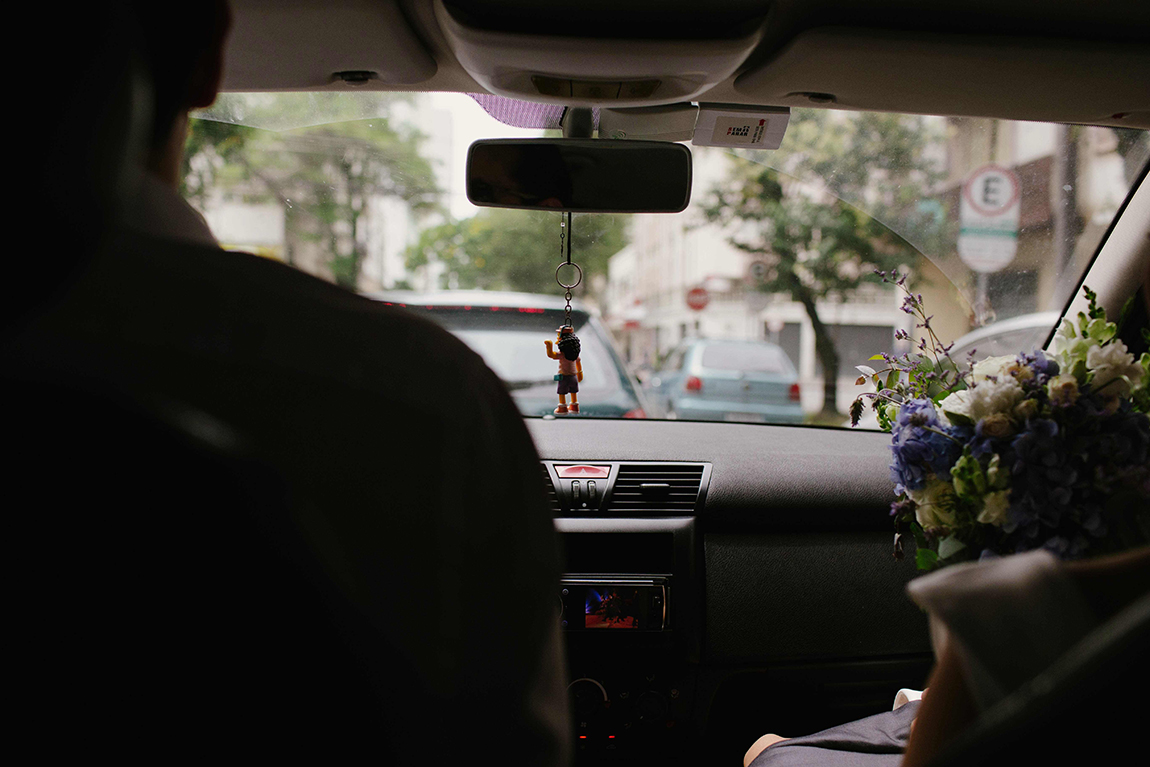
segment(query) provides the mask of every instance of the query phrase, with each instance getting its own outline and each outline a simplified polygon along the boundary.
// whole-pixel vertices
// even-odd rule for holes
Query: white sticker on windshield
[[[789,108],[712,106],[700,105],[692,143],[698,146],[725,146],[767,149],[777,149],[781,144],[789,119]]]

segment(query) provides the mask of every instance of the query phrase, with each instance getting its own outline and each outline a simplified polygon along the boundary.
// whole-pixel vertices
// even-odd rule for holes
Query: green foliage
[[[407,266],[414,270],[438,262],[444,265],[441,287],[516,290],[525,292],[563,294],[555,279],[555,270],[561,259],[559,244],[561,213],[545,211],[524,211],[494,208],[484,210],[469,218],[426,229],[407,251]],[[627,243],[627,216],[604,214],[575,214],[572,221],[573,241],[572,258],[584,271],[585,281],[575,292],[588,291],[591,275],[605,275],[609,258]]]
[[[964,450],[962,455],[951,469],[950,475],[954,486],[955,493],[959,499],[965,503],[975,506],[979,506],[988,488],[988,483],[985,471],[978,460],[974,458],[968,445]]]
[[[294,247],[317,247],[336,282],[355,289],[364,255],[362,224],[371,198],[385,196],[402,198],[417,213],[436,209],[439,195],[431,163],[420,152],[424,136],[411,126],[390,116],[390,108],[407,97],[381,93],[366,107],[362,100],[338,99],[339,94],[260,94],[241,100],[239,95],[223,96],[212,113],[232,114],[256,124],[306,124],[309,116],[318,114],[331,123],[277,132],[211,120],[191,120],[185,152],[183,191],[186,197],[202,202],[209,189],[218,189],[228,198],[250,202],[273,202],[284,207],[289,261]],[[376,116],[361,119],[366,110],[376,110]]]

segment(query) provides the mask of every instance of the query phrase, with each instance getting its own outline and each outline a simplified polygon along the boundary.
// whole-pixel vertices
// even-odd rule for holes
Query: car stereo
[[[566,631],[625,632],[658,632],[669,629],[668,609],[669,589],[666,578],[657,576],[563,576],[560,586],[561,627]]]

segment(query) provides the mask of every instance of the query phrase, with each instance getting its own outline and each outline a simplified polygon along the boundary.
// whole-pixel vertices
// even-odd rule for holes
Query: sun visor
[[[743,73],[735,82],[735,89],[751,101],[782,106],[816,106],[959,116],[981,116],[1035,121],[1074,122],[1150,128],[1150,47],[1128,43],[936,35],[897,31],[821,28],[802,33],[766,63]]]
[[[369,84],[376,80],[383,84],[416,84],[430,79],[437,71],[436,63],[409,26],[395,0],[332,0],[323,4],[308,4],[286,0],[235,0],[232,4],[234,21],[227,48],[223,90],[239,91],[309,90]]]
[[[632,107],[688,101],[730,77],[751,53],[761,38],[761,28],[720,39],[690,39],[686,40],[598,38],[501,31],[470,26],[453,15],[440,0],[435,0],[436,18],[456,59],[475,81],[494,94],[555,104]]]

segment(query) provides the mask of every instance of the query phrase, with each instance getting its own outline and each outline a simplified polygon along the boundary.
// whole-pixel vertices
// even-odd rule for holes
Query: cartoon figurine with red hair
[[[545,341],[548,357],[559,361],[559,373],[553,377],[558,383],[557,390],[560,405],[554,410],[554,414],[579,413],[579,407],[577,396],[579,382],[584,378],[580,358],[580,343],[571,325],[564,325],[557,329],[557,336],[555,344],[559,348],[557,353],[553,348],[553,343],[550,339]],[[572,397],[569,408],[565,399],[568,393]]]

